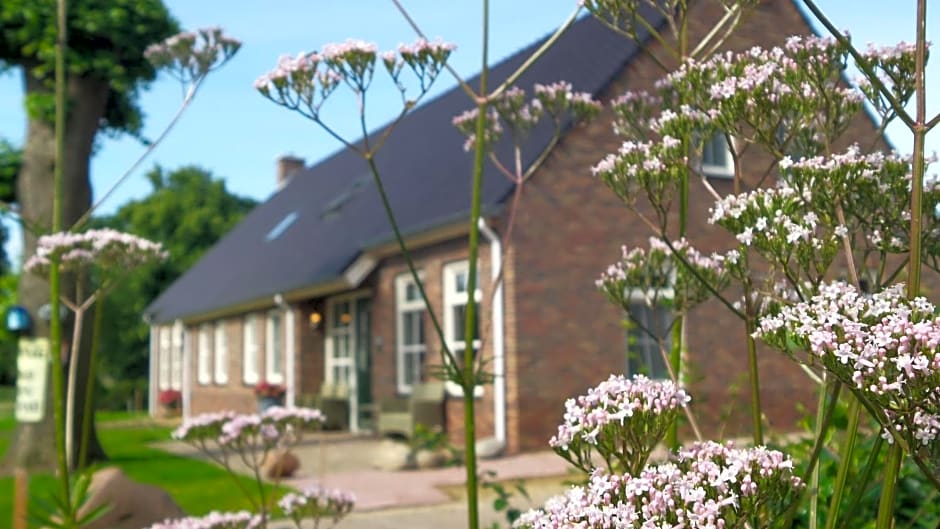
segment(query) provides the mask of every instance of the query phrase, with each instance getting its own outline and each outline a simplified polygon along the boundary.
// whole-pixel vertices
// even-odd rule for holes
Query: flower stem
[[[890,529],[893,524],[893,510],[896,493],[896,487],[901,461],[903,457],[903,449],[896,441],[890,445],[884,470],[884,474],[883,485],[879,502],[876,524],[876,529]]]
[[[827,517],[825,529],[834,529],[837,521],[849,468],[852,464],[852,459],[857,437],[859,420],[861,408],[857,399],[851,397],[848,411],[849,419],[845,439],[841,453],[841,459],[837,474],[833,495],[830,501]]]

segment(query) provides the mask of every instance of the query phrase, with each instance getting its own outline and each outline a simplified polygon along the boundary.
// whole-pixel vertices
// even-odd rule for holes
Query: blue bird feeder
[[[25,333],[29,331],[32,325],[31,318],[26,308],[18,305],[14,305],[9,308],[6,314],[6,327],[8,331],[15,333]]]

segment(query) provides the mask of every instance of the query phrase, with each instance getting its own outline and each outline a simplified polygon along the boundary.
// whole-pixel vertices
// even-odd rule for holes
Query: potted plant
[[[254,392],[258,401],[259,413],[273,406],[281,406],[284,402],[284,397],[286,390],[282,385],[270,383],[266,381],[260,381],[254,388]]]
[[[159,405],[163,416],[168,417],[174,416],[179,414],[182,398],[180,390],[168,389],[159,392],[157,399]]]

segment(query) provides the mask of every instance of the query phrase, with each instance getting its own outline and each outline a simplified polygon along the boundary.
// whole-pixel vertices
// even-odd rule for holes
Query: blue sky
[[[199,165],[224,178],[230,191],[262,200],[274,190],[274,162],[282,154],[293,154],[314,162],[339,148],[338,143],[309,121],[262,98],[252,87],[254,78],[273,67],[279,55],[319,49],[325,43],[357,38],[377,42],[383,50],[414,39],[414,34],[389,0],[281,0],[272,3],[255,0],[206,1],[166,0],[168,7],[186,29],[218,25],[245,44],[237,56],[203,85],[197,98],[167,140],[100,209],[109,214],[126,201],[145,196],[150,191],[143,174],[156,163],[170,169],[189,164]],[[481,3],[475,0],[401,0],[423,30],[431,37],[439,36],[458,45],[451,64],[465,77],[479,70]],[[490,58],[496,61],[555,29],[574,10],[575,0],[508,0],[491,2]],[[890,44],[913,39],[915,2],[884,2],[880,0],[818,0],[822,8],[838,27],[849,29],[856,43]],[[135,140],[102,138],[91,168],[95,196],[101,196],[144,150]],[[170,77],[160,77],[140,99],[146,115],[145,137],[156,137],[171,118],[181,99],[180,86]],[[0,75],[0,136],[18,144],[26,134],[19,74],[10,72]],[[326,105],[325,118],[347,139],[359,136],[354,103],[336,93]],[[398,112],[397,95],[389,86],[378,85],[370,94],[369,126],[376,127]],[[900,151],[909,151],[912,142],[902,129],[896,127],[888,132]],[[443,76],[430,95],[454,86],[451,78]],[[13,234],[9,252],[19,253],[19,235]],[[938,141],[928,139],[928,150],[936,149]],[[938,82],[936,75],[928,76],[928,87]]]

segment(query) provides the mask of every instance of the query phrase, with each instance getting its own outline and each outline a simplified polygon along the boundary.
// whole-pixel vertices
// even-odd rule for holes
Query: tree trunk
[[[109,90],[107,83],[100,80],[80,77],[70,77],[68,83],[68,117],[66,126],[62,215],[64,229],[68,229],[91,205],[89,165],[98,126],[104,114]],[[23,254],[26,259],[35,252],[38,235],[49,232],[51,226],[54,188],[53,169],[55,161],[54,126],[43,119],[30,117],[22,164],[17,180],[17,199],[22,217],[27,228],[23,230]],[[18,423],[12,443],[6,455],[6,467],[18,466],[33,469],[54,469],[56,459],[51,374],[47,386],[46,410],[40,423]],[[19,285],[19,303],[29,310],[34,322],[33,335],[49,336],[48,323],[39,318],[38,309],[49,302],[50,291],[47,279],[24,272]],[[77,453],[81,438],[81,429],[87,384],[94,383],[88,379],[90,335],[93,312],[89,311],[85,319],[79,351],[76,389],[74,446]],[[31,74],[29,67],[23,68],[26,95],[49,93],[50,88]],[[92,423],[87,453],[89,462],[105,458]],[[63,323],[63,364],[68,365],[68,348],[74,316],[70,314]],[[74,278],[64,277],[62,293],[71,298],[75,291]]]

